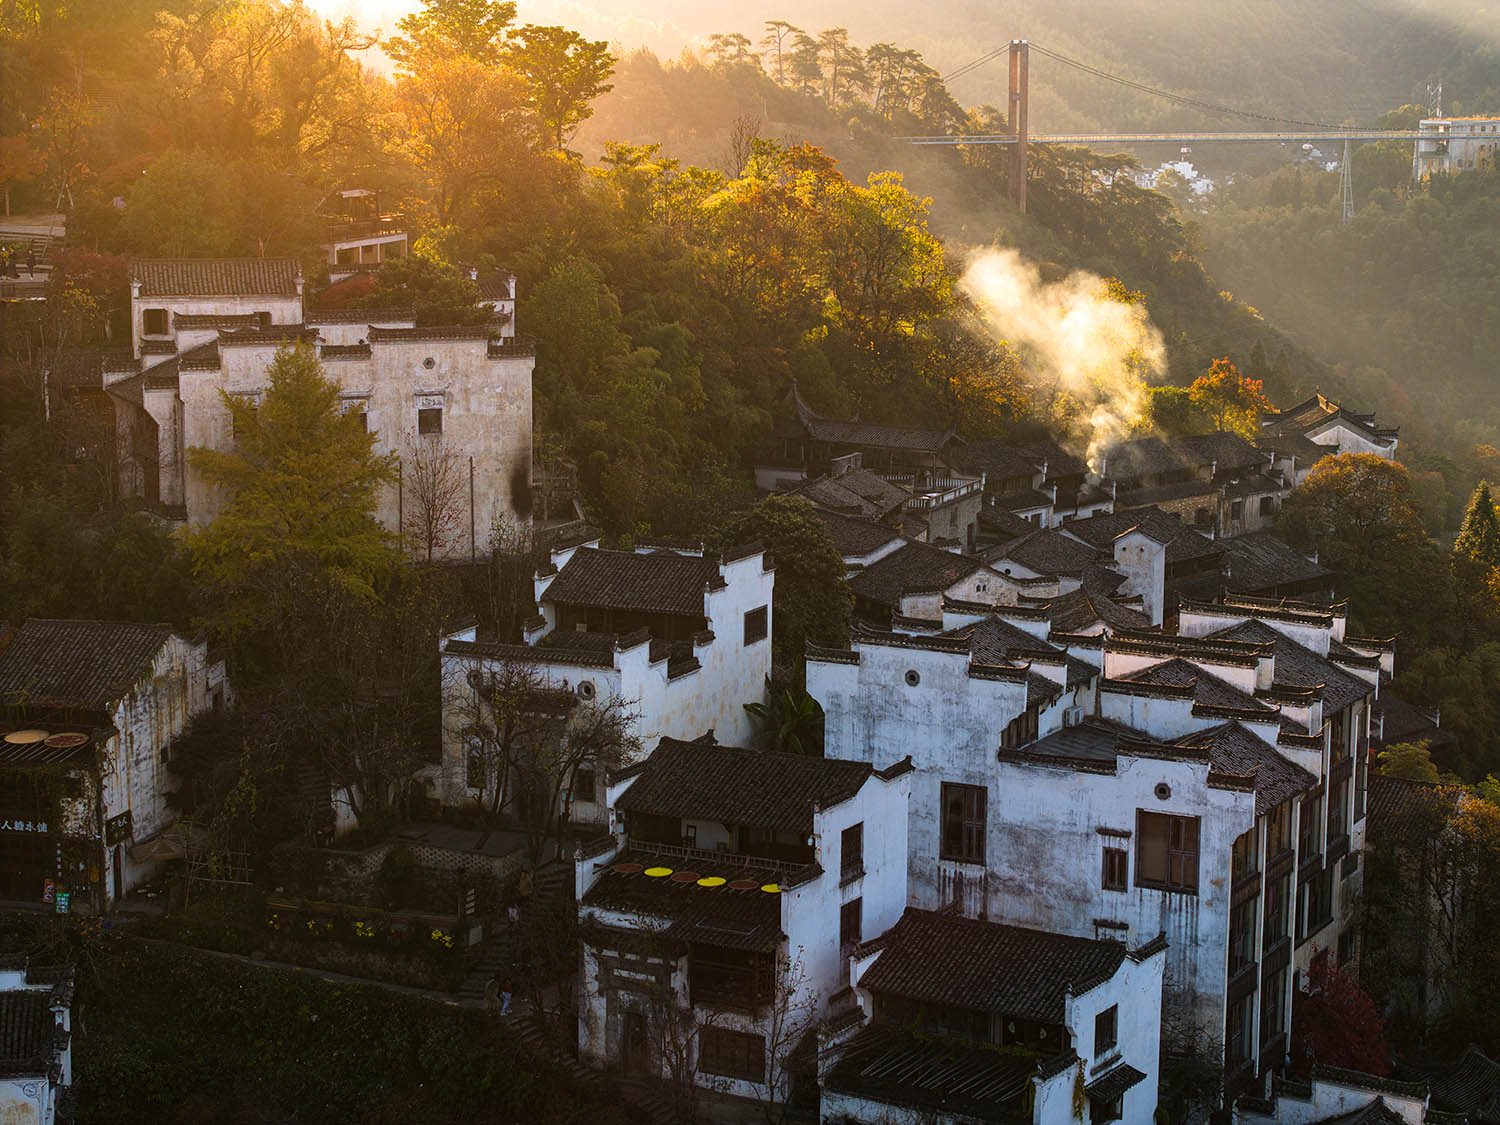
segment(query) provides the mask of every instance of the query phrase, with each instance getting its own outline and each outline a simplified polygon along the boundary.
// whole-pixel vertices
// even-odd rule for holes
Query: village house
[[[806,402],[794,381],[787,400],[788,416],[778,425],[756,459],[755,476],[762,491],[783,491],[802,481],[824,475],[837,475],[853,465],[882,473],[954,476],[953,465],[962,442],[952,427],[937,429],[868,423],[853,419],[834,419],[817,412]]]
[[[851,980],[860,1008],[830,1021],[823,1030],[819,1061],[822,1122],[1030,1122],[1034,1125],[1069,1125],[1080,1120],[1080,1101],[1091,1123],[1151,1121],[1157,1108],[1163,963],[1167,942],[1160,936],[1133,949],[1118,941],[1071,937],[909,907],[892,930],[861,945],[850,958]]]
[[[1366,453],[1394,460],[1399,438],[1399,428],[1379,426],[1374,415],[1355,412],[1316,391],[1309,399],[1285,410],[1263,412],[1260,419],[1261,431],[1256,444],[1276,454],[1276,468],[1293,484],[1301,484],[1307,473],[1321,456],[1349,453]]]
[[[404,214],[382,212],[378,193],[369,189],[355,188],[333,192],[321,205],[320,214],[326,225],[324,246],[331,281],[337,282],[362,272],[377,270],[382,263],[407,257],[409,253],[409,236]]]
[[[189,448],[232,449],[235,441],[225,394],[254,405],[266,391],[266,371],[280,347],[310,345],[341,392],[342,407],[376,436],[375,453],[397,455],[403,470],[379,499],[378,516],[416,555],[471,558],[482,550],[492,523],[502,518],[525,522],[531,515],[531,378],[533,347],[513,336],[514,281],[508,278],[490,303],[497,312],[489,325],[418,328],[411,310],[320,309],[306,305],[301,265],[294,259],[144,259],[131,262],[131,352],[93,351],[68,360],[68,384],[105,393],[115,413],[115,453],[121,495],[143,497],[167,514],[199,524],[212,519],[223,500],[188,463]]]
[[[23,959],[0,963],[0,1121],[49,1125],[72,1120],[71,1006],[75,972],[71,965],[33,966]]]
[[[167,625],[33,619],[0,636],[0,852],[0,897],[40,903],[50,887],[70,894],[77,905],[103,911],[155,873],[173,850],[158,843],[175,818],[169,805],[171,745],[197,715],[223,709],[229,701],[223,662],[210,656],[206,643],[179,636]]]
[[[864,763],[665,739],[646,760],[613,775],[608,783],[609,834],[576,860],[576,890],[583,943],[579,1001],[580,1056],[591,1064],[708,1085],[744,1096],[783,1100],[798,1083],[809,1089],[816,1076],[793,1060],[819,1021],[853,1007],[848,965],[852,952],[896,923],[906,904],[906,832],[910,763],[900,760],[879,771]]]
[[[587,703],[618,701],[628,713],[630,733],[645,747],[665,738],[695,739],[709,732],[745,744],[754,733],[744,704],[762,699],[770,672],[774,569],[770,559],[757,544],[717,557],[695,550],[642,547],[637,552],[601,550],[597,538],[554,550],[534,586],[540,613],[526,625],[524,644],[499,643],[479,638],[473,626],[453,632],[442,640],[444,755],[437,792],[445,806],[471,804],[505,782],[472,767],[478,728],[485,723],[477,686],[490,682],[509,665],[524,667],[539,685],[568,692]],[[573,823],[603,825],[605,818],[603,779],[588,769],[569,795]]]
[[[1114,492],[1114,512],[1149,506],[1179,516],[1185,523],[1219,538],[1268,528],[1292,486],[1274,470],[1272,454],[1258,449],[1237,434],[1217,432],[1164,440],[1155,436],[1121,443],[1106,450],[1098,470],[1101,481],[1108,481]]]
[[[1173,1050],[1191,1049],[1224,1067],[1231,1090],[1271,1072],[1284,1055],[1291,998],[1316,949],[1334,950],[1341,963],[1355,958],[1355,912],[1364,842],[1370,705],[1393,654],[1388,641],[1345,635],[1345,609],[1226,596],[1222,604],[1186,603],[1179,609],[1176,633],[1105,627],[1092,636],[1058,632],[1048,606],[1032,607],[1032,620],[1004,607],[990,607],[987,628],[999,642],[978,644],[979,626],[950,604],[942,634],[855,632],[848,651],[811,649],[808,656],[808,690],[824,707],[826,752],[880,765],[910,755],[914,766],[908,882],[911,904],[1066,934],[1138,941],[1163,930],[1167,935],[1166,1004]]]
[[[1470,1046],[1455,1062],[1421,1071],[1410,1067],[1411,1072],[1392,1079],[1315,1063],[1306,1082],[1288,1078],[1276,1081],[1272,1097],[1242,1096],[1234,1106],[1234,1125],[1459,1125],[1500,1120],[1500,1067],[1474,1046]]]

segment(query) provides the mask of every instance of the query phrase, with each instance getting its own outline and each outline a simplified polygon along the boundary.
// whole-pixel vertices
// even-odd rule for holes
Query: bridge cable
[[[1228,116],[1282,125],[1292,125],[1318,129],[1337,130],[1346,126],[1283,117],[1244,110],[1157,88],[1107,72],[1051,50],[1033,42],[1028,45],[1032,51],[1088,74],[1185,107],[1220,116]],[[982,66],[1009,53],[1010,48],[1008,44],[975,59],[942,77],[944,84],[968,74]]]

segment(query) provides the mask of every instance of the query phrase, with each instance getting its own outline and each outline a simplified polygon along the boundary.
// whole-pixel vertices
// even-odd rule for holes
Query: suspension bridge
[[[917,146],[1013,145],[1014,157],[1010,162],[1009,195],[1023,213],[1026,209],[1027,147],[1038,144],[1085,146],[1133,143],[1170,143],[1189,144],[1223,142],[1342,143],[1344,147],[1341,177],[1341,191],[1345,221],[1354,215],[1350,143],[1373,141],[1414,141],[1434,139],[1433,134],[1415,130],[1365,129],[1283,117],[1242,109],[1156,88],[1107,72],[1025,40],[1012,40],[1007,46],[996,49],[942,77],[946,84],[1004,56],[1009,58],[1008,122],[1012,131],[999,134],[909,136],[901,139]],[[1117,133],[1031,134],[1028,129],[1030,56],[1032,52],[1084,73],[1210,115],[1255,121],[1271,127],[1245,132],[1196,131]]]

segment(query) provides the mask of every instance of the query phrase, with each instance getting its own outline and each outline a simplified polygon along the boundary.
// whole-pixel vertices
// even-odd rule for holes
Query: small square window
[[[749,645],[765,639],[768,635],[768,608],[763,606],[747,612],[744,616],[744,645]]]
[[[168,312],[164,309],[146,309],[143,313],[143,334],[154,336],[164,336],[169,334],[168,319]]]
[[[592,802],[596,800],[596,776],[595,771],[588,769],[580,769],[575,773],[572,797],[576,801]]]
[[[418,409],[418,431],[421,436],[435,436],[443,434],[443,411],[441,407]]]
[[[1237,520],[1242,518],[1244,505],[1243,500],[1236,500],[1232,502],[1230,512],[1231,519]]]
[[[1265,516],[1269,516],[1274,514],[1276,510],[1276,497],[1267,495],[1260,498],[1260,515]]]
[[[1114,891],[1126,891],[1128,887],[1128,851],[1120,847],[1106,846],[1103,850],[1102,875],[1101,884],[1102,889]]]
[[[842,905],[840,911],[840,946],[845,947],[856,945],[861,941],[862,919],[862,898],[856,898]]]

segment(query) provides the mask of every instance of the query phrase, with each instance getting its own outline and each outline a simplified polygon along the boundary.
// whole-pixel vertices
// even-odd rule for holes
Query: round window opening
[[[596,692],[595,685],[590,681],[585,680],[579,683],[576,690],[579,697],[584,700],[591,700],[595,698]]]
[[[428,356],[423,361],[423,367],[428,370],[435,368],[435,358]]]
[[[916,670],[912,669],[905,672],[905,682],[910,686],[916,687],[920,682],[920,675]]]
[[[1163,800],[1169,799],[1173,792],[1167,783],[1162,782],[1157,784],[1154,791],[1157,798]]]

